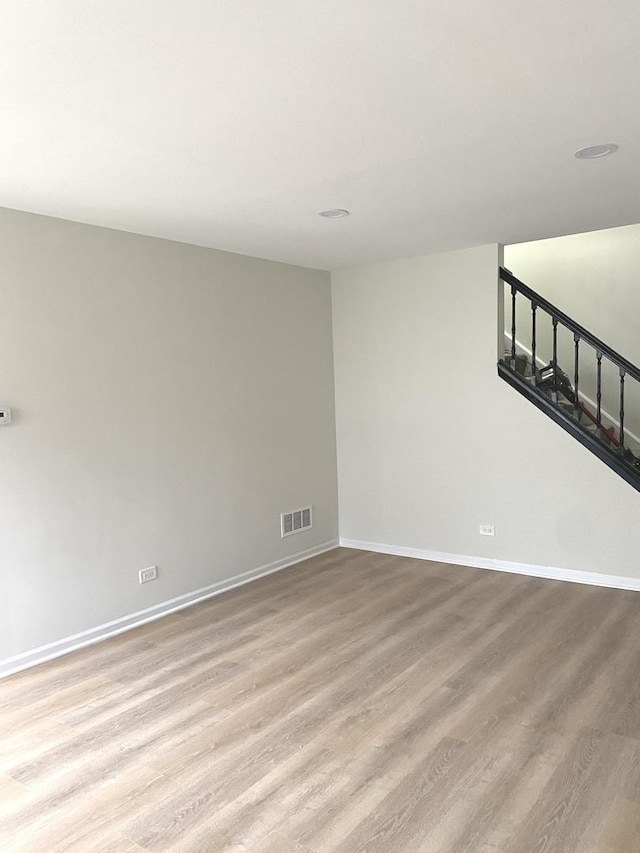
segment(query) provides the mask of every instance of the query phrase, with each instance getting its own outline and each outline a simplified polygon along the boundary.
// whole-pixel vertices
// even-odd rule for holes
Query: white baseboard
[[[4,677],[132,629],[173,612],[186,608],[204,600],[281,570],[338,547],[338,540],[334,539],[282,559],[256,568],[134,613],[0,661],[0,678]]]
[[[432,561],[493,570],[536,577],[627,590],[640,591],[640,578],[636,578],[521,563],[482,557],[476,557],[356,540],[340,538],[340,546],[350,548]]]

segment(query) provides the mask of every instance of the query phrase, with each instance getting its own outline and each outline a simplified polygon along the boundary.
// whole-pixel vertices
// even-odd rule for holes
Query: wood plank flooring
[[[636,853],[640,848],[640,594],[339,549],[103,643],[0,681],[0,850],[4,853],[160,853],[530,853]]]

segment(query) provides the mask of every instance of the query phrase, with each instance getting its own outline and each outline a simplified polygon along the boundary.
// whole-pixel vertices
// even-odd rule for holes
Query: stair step
[[[585,429],[592,434],[595,434],[597,430],[597,424],[592,421],[582,412],[579,410],[579,420]],[[575,415],[575,409],[574,405],[571,401],[560,395],[556,405],[564,411],[571,415]],[[606,445],[611,447],[615,446],[614,442],[610,439],[602,427],[600,438]]]
[[[531,376],[531,364],[527,356],[520,354],[516,354],[515,359],[515,369],[518,374],[525,376]],[[505,351],[504,360],[507,364],[511,365],[511,351]]]
[[[550,365],[539,370],[537,381],[535,385],[536,389],[560,408],[575,419],[586,431],[595,436],[597,432],[597,425],[582,411],[576,408],[571,400],[567,398],[560,384],[557,390],[557,401],[553,401],[554,383],[553,371]],[[517,373],[527,379],[532,379],[532,367],[530,359],[526,355],[518,353],[515,358],[515,369]],[[601,428],[601,434],[597,436],[604,445],[612,449],[617,449],[616,443],[610,439],[606,432]],[[511,350],[504,350],[504,362],[511,367]],[[568,378],[558,367],[558,378],[565,377],[567,387],[569,383]],[[615,432],[612,426],[611,432]]]

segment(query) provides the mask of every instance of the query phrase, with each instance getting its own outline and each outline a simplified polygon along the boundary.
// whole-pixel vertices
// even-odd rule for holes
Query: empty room
[[[285,0],[138,0],[8,0],[0,15],[0,852],[20,853],[637,853],[640,847],[640,162],[640,7],[629,0],[598,3]]]

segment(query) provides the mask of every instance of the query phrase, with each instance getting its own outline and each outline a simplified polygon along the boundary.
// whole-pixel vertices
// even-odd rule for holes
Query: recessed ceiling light
[[[588,146],[576,151],[574,156],[579,159],[598,159],[613,153],[619,148],[615,143],[607,143]]]
[[[328,209],[319,211],[318,215],[325,218],[334,219],[342,218],[346,217],[350,215],[349,211],[345,209]]]

